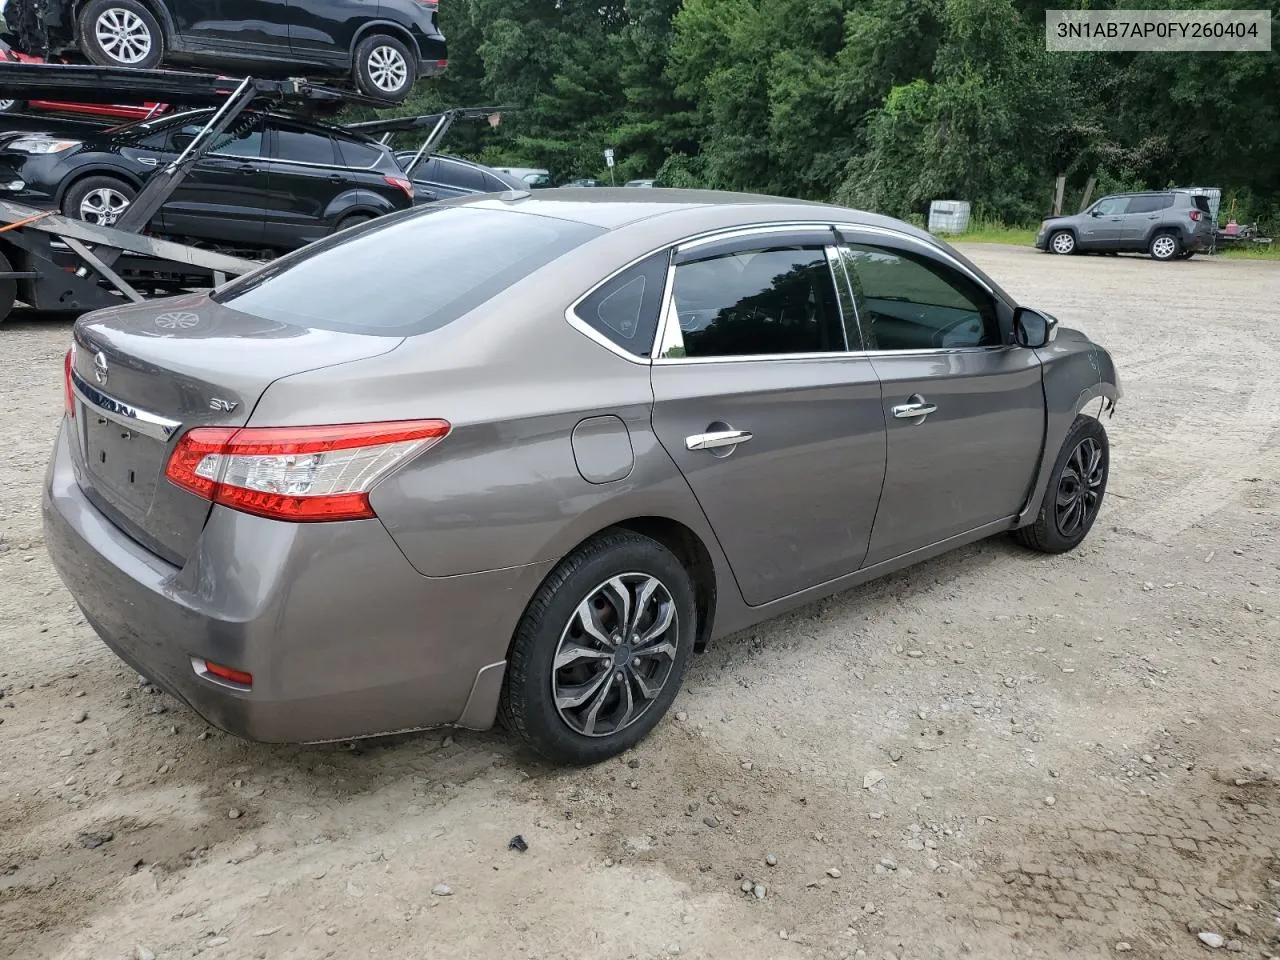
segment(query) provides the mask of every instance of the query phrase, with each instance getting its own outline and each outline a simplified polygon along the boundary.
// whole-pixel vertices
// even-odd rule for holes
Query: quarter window
[[[376,146],[358,141],[338,139],[337,143],[340,151],[343,164],[349,168],[358,169],[367,169],[374,166],[381,159],[382,151]]]
[[[993,300],[966,276],[928,257],[896,249],[849,242],[841,250],[853,292],[866,350],[907,350],[995,346],[1003,343]]]
[[[836,293],[824,246],[759,248],[683,263],[676,268],[672,301],[683,344],[666,343],[666,356],[697,358],[837,352],[847,350]]]
[[[589,294],[575,308],[576,316],[597,332],[630,353],[644,357],[650,356],[659,318],[669,260],[668,254],[664,252],[652,256],[622,272]]]

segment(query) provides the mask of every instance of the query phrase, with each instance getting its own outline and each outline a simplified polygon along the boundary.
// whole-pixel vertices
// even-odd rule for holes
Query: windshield
[[[282,258],[219,289],[212,299],[245,313],[283,323],[342,332],[395,336],[428,332],[448,324],[565,253],[604,232],[595,226],[508,210],[431,206],[382,217],[359,229],[335,235]]]

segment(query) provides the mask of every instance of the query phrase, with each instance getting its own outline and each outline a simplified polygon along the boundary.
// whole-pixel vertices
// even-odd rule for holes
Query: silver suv
[[[1048,219],[1041,224],[1036,241],[1037,248],[1056,254],[1143,252],[1158,260],[1189,259],[1194,253],[1211,247],[1214,231],[1214,223],[1206,197],[1183,191],[1169,191],[1105,196],[1081,214]]]

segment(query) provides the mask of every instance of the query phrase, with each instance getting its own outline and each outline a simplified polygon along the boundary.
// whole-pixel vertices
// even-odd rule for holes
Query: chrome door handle
[[[731,430],[697,434],[686,437],[686,446],[689,451],[706,450],[732,446],[752,440],[752,435],[749,431]]]
[[[895,406],[891,409],[895,418],[906,419],[913,419],[929,415],[937,410],[937,405],[923,401],[919,401]]]

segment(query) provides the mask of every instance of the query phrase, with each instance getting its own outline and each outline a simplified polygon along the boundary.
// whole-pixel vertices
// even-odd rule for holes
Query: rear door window
[[[274,132],[272,155],[272,159],[311,164],[330,166],[335,165],[335,149],[333,140],[328,135],[287,127],[277,127]]]
[[[487,189],[483,172],[473,167],[441,158],[437,161],[439,165],[435,179],[439,182],[467,190],[485,193]]]
[[[436,206],[381,217],[361,228],[318,241],[226,285],[213,295],[215,300],[241,312],[296,326],[374,335],[405,336],[428,332],[450,323],[571,250],[605,232],[600,227],[511,211]],[[371,283],[378,295],[370,296]]]
[[[1126,211],[1129,214],[1139,214],[1156,212],[1168,205],[1164,195],[1145,195],[1131,198]]]

